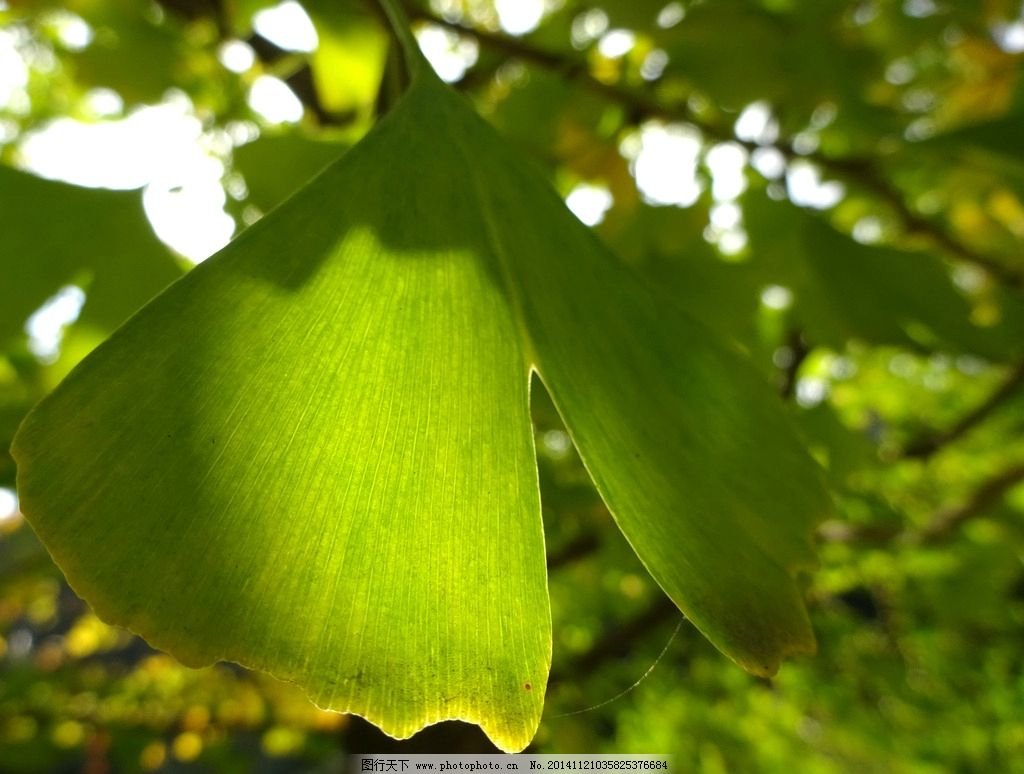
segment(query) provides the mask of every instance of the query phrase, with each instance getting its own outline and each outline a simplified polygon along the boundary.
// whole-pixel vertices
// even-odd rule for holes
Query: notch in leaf
[[[790,430],[772,395],[742,358],[679,310],[638,283],[473,111],[428,71],[405,30],[413,83],[394,109],[363,141],[287,202],[155,299],[86,359],[26,420],[14,443],[23,511],[74,587],[106,620],[127,626],[190,665],[229,659],[301,684],[321,706],[361,714],[396,737],[449,717],[477,723],[504,750],[522,750],[538,726],[550,661],[551,637],[537,477],[528,405],[529,371],[537,370],[560,410],[598,489],[642,561],[681,610],[724,652],[755,674],[770,674],[787,653],[813,650],[813,638],[792,573],[813,563],[808,530],[827,507],[818,473]]]

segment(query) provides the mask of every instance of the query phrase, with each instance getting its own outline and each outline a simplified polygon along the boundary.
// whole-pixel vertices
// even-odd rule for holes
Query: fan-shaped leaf
[[[669,302],[645,290],[470,108],[432,76],[423,75],[374,131],[312,183],[149,305],[92,355],[29,417],[15,442],[23,510],[76,587],[105,618],[128,625],[191,664],[229,658],[300,683],[324,706],[361,713],[398,737],[445,717],[476,721],[506,750],[525,747],[539,720],[550,654],[550,631],[536,474],[527,404],[529,369],[540,371],[609,507],[653,575],[689,617],[725,652],[756,673],[773,672],[783,654],[814,646],[792,571],[811,562],[808,527],[825,508],[820,481],[766,388],[743,360]]]

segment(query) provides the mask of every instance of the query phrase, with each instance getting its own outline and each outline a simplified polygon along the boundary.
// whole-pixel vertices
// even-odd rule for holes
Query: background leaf
[[[0,269],[7,279],[0,288],[0,340],[17,336],[27,317],[63,285],[77,281],[84,285],[89,297],[80,318],[108,333],[157,292],[181,274],[181,269],[155,236],[145,216],[138,193],[87,189],[47,180],[0,166]]]
[[[268,135],[234,149],[233,160],[235,169],[243,174],[248,191],[247,202],[256,206],[264,212],[268,212],[286,199],[345,152],[347,144],[334,140],[314,139],[291,133],[278,135]]]

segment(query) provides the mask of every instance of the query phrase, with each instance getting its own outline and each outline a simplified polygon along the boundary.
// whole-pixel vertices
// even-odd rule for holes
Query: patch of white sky
[[[85,186],[118,189],[142,189],[145,209],[158,237],[183,256],[197,263],[227,244],[234,231],[234,223],[224,210],[226,199],[222,183],[225,170],[223,159],[232,144],[220,133],[205,131],[189,100],[183,94],[169,93],[161,104],[139,107],[124,115],[120,96],[106,88],[89,93],[86,104],[94,116],[104,120],[85,122],[62,117],[24,136],[18,146],[18,165],[41,176]],[[288,0],[254,15],[254,28],[282,49],[311,52],[318,45],[315,29],[307,14],[295,0]],[[249,106],[269,124],[294,123],[302,119],[303,107],[296,95],[282,80],[266,75],[254,79],[249,92]],[[28,70],[15,30],[0,30],[0,104],[9,109],[26,100]],[[50,20],[66,48],[88,47],[93,31],[76,15],[61,11]],[[253,49],[240,40],[225,41],[218,53],[222,65],[235,72],[246,72],[256,64]]]
[[[598,51],[604,58],[613,59],[624,56],[632,50],[636,43],[636,36],[632,31],[625,29],[612,29],[600,36],[597,45]]]
[[[425,57],[442,80],[451,83],[461,80],[465,74],[478,60],[479,47],[474,39],[438,25],[428,23],[417,26],[415,31],[418,43]],[[508,35],[519,36],[528,34],[538,27],[546,14],[554,5],[553,0],[495,0],[493,8],[497,23],[501,30]],[[448,20],[462,22],[475,20],[466,19],[464,9],[457,4],[443,0],[436,0],[430,4],[434,11]]]
[[[831,392],[833,383],[851,379],[859,372],[856,363],[847,356],[832,352],[816,351],[813,355],[805,360],[799,369],[799,376],[796,386],[796,400],[802,407],[811,407],[825,400]],[[898,353],[890,362],[890,370],[895,362],[899,362],[913,368],[918,361],[905,353]],[[953,365],[953,361],[945,355],[938,355],[932,361],[937,368],[945,372]],[[956,362],[958,366],[962,362],[959,358]],[[967,367],[974,365],[968,362]]]
[[[593,8],[577,15],[573,20],[570,30],[570,37],[572,45],[579,50],[588,46],[605,34],[609,26],[609,19],[605,11],[599,8]]]
[[[747,246],[748,238],[742,223],[742,212],[737,200],[747,188],[746,169],[750,155],[744,147],[734,142],[727,142],[713,145],[705,155],[704,161],[711,175],[713,204],[709,213],[709,223],[705,232],[705,238],[716,245],[726,255],[737,255]]]
[[[522,35],[530,33],[538,27],[546,11],[546,3],[542,0],[495,0],[495,8],[498,18],[498,22],[503,31],[511,35]]]
[[[86,299],[84,291],[75,285],[68,285],[60,290],[43,304],[26,322],[25,329],[28,336],[28,348],[39,360],[45,363],[53,362],[57,358],[65,327],[77,320]]]
[[[94,37],[94,32],[88,23],[83,19],[75,14],[65,11],[57,10],[50,12],[48,21],[56,33],[60,42],[65,48],[75,51],[83,50],[91,43]]]
[[[285,0],[274,6],[257,12],[253,17],[253,27],[258,34],[280,48],[285,50],[308,53],[316,50],[319,41],[315,26],[302,6],[295,0]]]
[[[253,27],[258,34],[283,50],[305,53],[314,52],[319,44],[319,39],[313,22],[303,7],[295,0],[285,0],[276,5],[259,11],[253,16]],[[260,75],[251,85],[248,96],[249,106],[269,123],[274,124],[300,122],[304,113],[303,105],[292,89],[282,80],[270,75]],[[242,41],[233,40],[225,43],[218,53],[221,61],[227,69],[240,73],[248,71],[255,63],[255,55],[251,48]]]
[[[18,165],[34,174],[83,186],[116,189],[142,189],[144,209],[157,235],[175,251],[194,262],[201,261],[228,243],[236,227],[225,211],[224,162],[232,143],[223,132],[207,132],[186,95],[171,92],[158,104],[138,107],[123,115],[124,106],[119,94],[109,89],[96,89],[85,96],[85,107],[96,120],[90,122],[61,117],[20,137],[15,158]],[[14,25],[0,31],[0,107],[15,114],[25,114],[30,107],[27,92],[30,57],[33,66],[39,66],[38,53],[31,45],[24,30]],[[41,360],[51,360],[57,356],[64,328],[77,318],[86,296],[81,288],[67,285],[52,297],[25,323],[29,349]],[[299,4],[289,0],[258,14],[254,23],[259,32],[284,49],[306,51],[316,47],[315,29]],[[268,75],[254,80],[249,95],[251,108],[270,123],[296,122],[302,118],[302,105],[285,83]],[[76,50],[88,47],[93,38],[93,30],[76,15],[60,10],[46,19],[64,48]],[[256,64],[252,48],[240,41],[228,41],[218,51],[222,65],[235,72],[245,72]],[[0,122],[0,141],[14,141],[16,127]]]
[[[823,402],[829,396],[829,383],[823,378],[819,376],[807,376],[799,378],[796,384],[795,396],[798,404],[804,408],[811,408]]]
[[[29,105],[25,90],[28,84],[29,70],[27,65],[19,50],[20,37],[16,28],[10,29],[0,29],[0,104],[15,113],[22,113],[27,112]]]
[[[648,53],[641,65],[640,72],[642,79],[649,81],[654,81],[661,77],[669,62],[669,55],[663,49],[655,48]]]
[[[626,56],[635,48],[638,41],[635,31],[623,28],[609,29],[609,18],[603,10],[596,8],[578,14],[573,21],[570,34],[572,45],[579,50],[587,48],[596,42],[597,52],[606,59],[616,59]],[[661,48],[655,48],[648,51],[640,67],[640,75],[644,80],[653,81],[659,79],[669,63],[669,54]],[[658,25],[666,28],[673,26],[683,18],[683,9],[679,3],[669,3],[658,16]]]
[[[791,306],[794,299],[791,291],[787,287],[772,284],[763,288],[760,297],[761,304],[767,308],[777,311],[782,311],[787,309]]]
[[[4,487],[0,487],[0,527],[6,522],[9,522],[19,518],[19,503],[16,494],[13,490]]]
[[[657,25],[663,29],[668,29],[673,27],[680,23],[685,17],[685,8],[682,3],[673,1],[668,3],[660,10],[656,20]]]
[[[905,0],[903,4],[903,11],[905,15],[914,18],[926,18],[937,13],[939,8],[934,0]]]
[[[255,65],[256,57],[254,50],[244,41],[233,39],[223,42],[218,51],[218,59],[225,68],[235,73],[241,74],[249,71]]]
[[[992,34],[995,41],[1000,48],[1007,53],[1016,54],[1024,52],[1024,3],[1022,5],[1017,19],[999,23],[993,27]]]
[[[751,154],[750,163],[753,168],[769,180],[776,180],[785,176],[788,196],[796,205],[818,209],[827,209],[835,206],[844,196],[844,188],[839,182],[823,180],[820,169],[811,161],[804,159],[796,159],[787,163],[786,157],[772,144],[777,141],[779,132],[777,120],[772,116],[769,104],[763,102],[756,102],[747,106],[740,114],[734,126],[734,132],[739,140],[760,145]],[[798,134],[794,141],[794,150],[806,153],[813,152],[817,146],[817,135],[814,131],[822,129],[834,120],[837,111],[835,105],[825,102],[815,110],[810,120],[810,130]]]
[[[768,145],[776,141],[778,137],[778,123],[772,115],[768,102],[759,101],[750,104],[742,110],[734,125],[734,133],[738,139],[763,145]]]
[[[424,24],[416,28],[416,38],[422,52],[439,77],[447,83],[458,82],[477,61],[479,50],[477,42],[469,37],[460,35],[452,30],[433,24]]]
[[[574,187],[565,198],[566,205],[577,217],[583,223],[588,226],[595,226],[602,222],[607,212],[613,204],[613,197],[607,187],[588,183],[581,183]]]
[[[288,85],[278,78],[268,75],[259,75],[250,87],[248,98],[250,107],[267,121],[272,124],[289,123],[298,123],[304,115],[304,108],[302,103]]]
[[[692,206],[699,198],[703,190],[703,182],[696,176],[702,145],[701,134],[693,127],[688,125],[651,122],[642,126],[639,131],[627,137],[619,148],[630,162],[638,190],[649,204],[660,205]]]
[[[796,159],[789,163],[786,173],[786,187],[789,198],[795,205],[816,209],[829,209],[837,205],[845,194],[845,188],[839,181],[824,180],[820,168],[808,160]]]
[[[652,123],[644,125],[621,144],[621,152],[628,159],[638,188],[644,200],[651,205],[687,207],[694,205],[705,191],[706,183],[700,169],[702,160],[710,179],[713,204],[705,237],[716,244],[722,252],[731,255],[738,253],[746,246],[747,238],[742,226],[742,213],[737,200],[747,186],[745,171],[748,161],[747,151],[738,143],[722,143],[706,146],[699,130],[689,125]]]
[[[84,186],[118,189],[143,189],[143,203],[157,235],[173,249],[197,263],[227,243],[234,231],[233,220],[223,211],[226,199],[221,183],[225,168],[220,156],[224,151],[203,128],[187,97],[175,94],[159,105],[138,108],[122,118],[89,123],[63,117],[25,135],[18,148],[18,160],[23,167],[39,175]]]
[[[89,96],[91,110],[99,117],[119,117],[90,123],[63,118],[29,134],[19,143],[19,164],[37,174],[86,186],[127,189],[143,188],[145,209],[159,237],[179,253],[198,263],[227,243],[235,228],[225,210],[223,158],[232,143],[224,136],[207,133],[186,96],[172,93],[160,104],[138,108],[121,117],[123,106],[117,93],[102,89]],[[785,177],[788,195],[797,205],[821,208],[833,207],[843,196],[841,184],[822,180],[820,170],[808,160],[787,161],[772,145],[779,131],[768,105],[758,101],[741,112],[734,129],[741,140],[762,145],[751,153],[735,142],[706,146],[697,128],[683,124],[647,123],[622,141],[622,153],[629,159],[638,188],[648,204],[687,207],[696,203],[706,187],[702,161],[710,177],[713,203],[707,235],[726,254],[740,252],[746,244],[738,198],[746,187],[746,168],[749,164],[770,180]],[[426,57],[444,81],[457,81],[477,61],[477,42],[441,27],[427,24],[416,27],[417,39]],[[283,49],[309,52],[317,47],[316,31],[307,14],[295,0],[286,0],[254,16],[255,30]],[[580,49],[596,43],[599,53],[610,58],[626,55],[637,41],[630,30],[610,29],[608,16],[598,8],[578,14],[571,27],[572,44]],[[269,123],[297,122],[304,112],[300,101],[285,83],[266,74],[252,81],[249,105]],[[10,110],[26,99],[27,68],[15,30],[0,30],[0,104]],[[497,0],[494,9],[503,32],[519,35],[533,31],[555,4],[552,0]],[[607,187],[585,181],[568,193],[567,205],[587,225],[598,225],[614,203]],[[232,39],[219,49],[220,62],[233,72],[248,72],[255,64],[255,54],[246,43]],[[93,31],[64,11],[57,21],[65,46],[88,46]],[[658,16],[658,25],[669,28],[683,21],[686,11],[680,3],[669,2]],[[656,78],[666,62],[660,60],[650,68]],[[67,311],[66,295],[54,309]]]
[[[706,188],[705,178],[710,178],[711,207],[705,237],[727,256],[737,255],[746,248],[747,241],[739,199],[747,187],[747,170],[750,166],[769,180],[785,180],[788,197],[799,206],[820,209],[832,208],[843,198],[844,190],[840,183],[823,179],[820,168],[808,159],[789,160],[773,145],[779,138],[778,124],[766,102],[755,102],[745,108],[735,121],[734,132],[740,141],[758,146],[752,150],[737,141],[706,144],[697,128],[683,124],[647,123],[621,143],[621,152],[629,160],[638,189],[646,202],[653,205],[693,206]],[[803,147],[810,148],[817,139],[814,131],[828,124],[835,116],[834,105],[815,112]],[[707,175],[701,172],[702,161]]]

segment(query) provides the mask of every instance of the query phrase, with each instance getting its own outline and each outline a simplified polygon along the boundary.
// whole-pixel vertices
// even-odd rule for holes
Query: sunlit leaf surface
[[[769,389],[731,348],[628,272],[463,102],[432,77],[423,76],[369,136],[302,191],[163,294],[101,346],[26,420],[15,443],[23,510],[76,589],[105,619],[128,626],[191,665],[230,659],[299,683],[323,706],[360,713],[398,737],[446,717],[475,721],[505,750],[523,749],[539,723],[551,650],[543,541],[528,403],[529,371],[536,368],[555,400],[605,501],[652,576],[713,643],[754,673],[771,674],[786,653],[812,650],[813,640],[792,573],[813,563],[807,533],[827,508],[817,472],[795,440]]]

